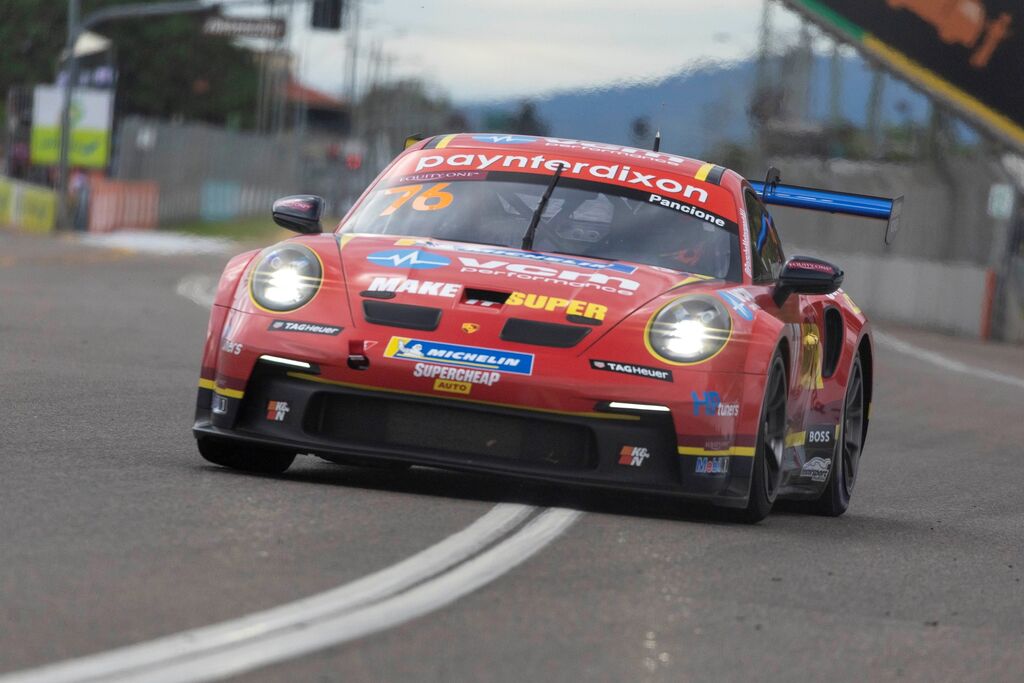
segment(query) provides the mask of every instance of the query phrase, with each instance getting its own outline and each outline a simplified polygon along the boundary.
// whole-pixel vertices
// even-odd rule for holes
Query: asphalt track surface
[[[475,680],[824,680],[1017,681],[1024,670],[1024,350],[886,328],[905,347],[879,346],[873,422],[852,509],[838,520],[781,510],[754,527],[728,523],[715,514],[654,497],[576,491],[417,468],[403,473],[347,468],[303,457],[280,479],[246,475],[206,465],[197,455],[189,429],[207,311],[175,291],[186,275],[216,275],[225,256],[157,257],[0,233],[0,445],[0,676],[238,618],[365,579],[381,591],[379,574],[473,526],[506,514],[502,532],[450,562],[466,562],[420,590],[428,607],[417,616],[401,607],[416,588],[369,605],[369,618],[396,613],[398,622],[241,674],[243,680]],[[562,515],[560,525],[527,554],[507,545],[549,515]],[[488,561],[505,564],[482,580],[472,567]],[[291,640],[309,643],[325,631],[314,624]],[[941,354],[926,361],[913,357],[908,347]]]

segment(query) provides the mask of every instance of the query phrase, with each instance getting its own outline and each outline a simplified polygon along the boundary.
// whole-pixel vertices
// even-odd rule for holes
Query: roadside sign
[[[785,4],[847,41],[929,94],[1024,151],[1024,98],[1021,87],[1024,82],[1024,4],[1017,0],[782,0]]]
[[[286,23],[283,19],[210,16],[204,22],[202,31],[205,35],[247,38],[279,39],[283,38],[286,32]]]
[[[1012,185],[1004,183],[996,183],[991,186],[988,198],[988,213],[991,218],[998,220],[1007,220],[1012,216],[1014,201],[1014,189]]]
[[[111,123],[113,106],[113,91],[106,89],[80,87],[75,89],[71,106],[71,125],[69,155],[69,165],[86,168],[105,168],[109,160]],[[59,163],[60,151],[60,124],[63,101],[63,90],[60,86],[41,85],[35,87],[33,99],[33,111],[30,150],[31,163],[38,165],[55,165]]]

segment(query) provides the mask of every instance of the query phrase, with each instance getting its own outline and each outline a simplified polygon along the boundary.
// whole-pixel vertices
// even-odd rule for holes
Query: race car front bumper
[[[200,388],[194,432],[197,437],[244,443],[277,450],[313,454],[335,462],[394,462],[598,487],[655,492],[708,501],[727,507],[745,506],[754,457],[719,457],[715,471],[697,456],[681,455],[672,414],[612,409],[606,405],[589,414],[570,414],[461,401],[330,381],[315,375],[261,362],[256,365],[243,391],[234,397]]]

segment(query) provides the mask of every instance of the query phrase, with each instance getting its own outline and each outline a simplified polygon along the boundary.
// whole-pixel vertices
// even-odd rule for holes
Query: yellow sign
[[[54,230],[56,215],[56,193],[46,188],[37,187],[26,183],[0,179],[0,225],[11,227],[30,232],[48,232]]]
[[[472,387],[472,383],[440,379],[436,379],[433,386],[434,390],[446,392],[466,395],[470,394]]]
[[[70,115],[69,164],[74,167],[91,168],[104,168],[109,160],[110,135],[113,95],[110,91],[93,88],[76,88],[72,102]],[[64,99],[62,90],[59,86],[43,85],[35,88],[33,102],[33,118],[30,145],[30,158],[34,165],[54,165],[59,164],[61,119]]]
[[[0,179],[0,226],[6,226],[13,225],[14,193],[14,184]]]

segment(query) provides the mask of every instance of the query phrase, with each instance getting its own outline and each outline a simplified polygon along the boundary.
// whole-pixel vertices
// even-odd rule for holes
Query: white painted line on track
[[[965,363],[896,338],[888,334],[875,330],[874,337],[878,342],[894,350],[925,361],[947,370],[971,376],[988,381],[996,382],[1019,388],[1024,390],[1024,379],[971,365]]]
[[[471,557],[513,530],[537,509],[531,506],[501,503],[461,531],[392,566],[329,591],[240,618],[93,655],[1,676],[0,683],[60,683],[90,681],[210,680],[287,659],[350,640],[406,621],[448,604],[505,573],[547,545],[572,524],[580,513],[557,509],[547,510],[513,535],[476,557]]]
[[[351,612],[279,632],[267,637],[239,643],[236,647],[123,678],[107,679],[113,681],[147,683],[175,683],[213,680],[239,674],[351,641],[401,624],[446,606],[496,579],[527,560],[567,530],[583,514],[575,510],[552,508],[542,513],[516,533],[488,550],[447,572],[400,594]]]

